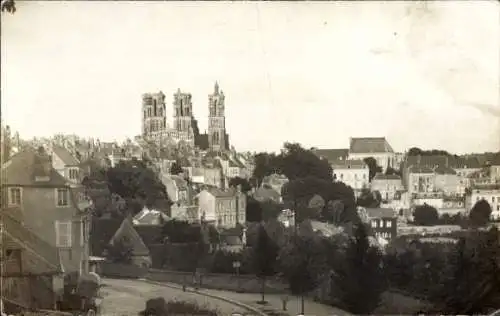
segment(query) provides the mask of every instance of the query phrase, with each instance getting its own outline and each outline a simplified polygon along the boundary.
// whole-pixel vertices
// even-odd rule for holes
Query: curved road
[[[239,313],[243,315],[255,315],[247,310],[224,301],[211,298],[199,294],[187,292],[176,289],[135,280],[109,279],[103,279],[102,283],[104,284],[101,290],[101,295],[103,299],[101,306],[101,315],[138,315],[139,311],[143,310],[147,299],[159,297],[164,297],[166,301],[173,300],[178,300],[194,302],[201,306],[206,306],[211,309],[216,309],[223,315],[230,315],[233,313]]]

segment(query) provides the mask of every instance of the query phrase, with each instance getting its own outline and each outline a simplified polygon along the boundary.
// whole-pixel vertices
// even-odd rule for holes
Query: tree
[[[295,235],[281,250],[279,255],[280,269],[283,275],[288,282],[292,294],[297,294],[303,296],[308,292],[314,289],[320,282],[321,277],[327,269],[328,263],[326,254],[329,249],[325,249],[324,245],[320,239],[316,236]],[[304,313],[304,300],[302,300],[302,313]]]
[[[439,220],[439,218],[438,211],[433,207],[427,204],[423,204],[416,207],[413,214],[414,218],[414,224],[417,225],[430,226],[437,225]]]
[[[376,174],[383,171],[381,167],[377,165],[377,161],[372,157],[368,157],[364,159],[364,161],[368,167],[369,169],[369,181],[371,181]]]
[[[184,171],[181,166],[179,162],[177,161],[175,161],[172,165],[170,169],[170,174],[175,175],[182,174]]]
[[[486,201],[486,200],[482,199],[478,201],[477,201],[471,210],[469,216],[469,221],[472,226],[484,226],[489,222],[492,211],[490,204]]]
[[[361,193],[357,200],[357,205],[362,207],[371,208],[376,208],[380,207],[381,202],[382,198],[380,193],[379,191],[375,191],[373,192],[368,189],[362,189]]]
[[[273,153],[267,153],[263,152],[255,155],[254,159],[255,165],[252,176],[256,181],[257,186],[260,186],[264,177],[271,174],[275,172],[277,173],[281,171],[279,167],[278,169],[276,155]]]
[[[262,286],[261,292],[262,296],[261,303],[265,303],[265,285],[266,277],[273,275],[275,272],[275,267],[278,254],[278,247],[274,242],[269,236],[264,226],[261,224],[259,227],[257,242],[253,250],[255,270],[257,272],[257,276],[261,278]]]
[[[493,228],[486,232],[473,232],[468,236],[461,238],[456,246],[455,251],[450,252],[449,267],[445,272],[446,277],[441,288],[441,292],[435,297],[436,301],[440,302],[439,307],[441,313],[452,314],[488,314],[490,309],[498,309],[500,300],[500,236],[497,228]]]
[[[241,186],[241,190],[244,194],[245,193],[249,192],[252,188],[248,180],[240,177],[234,177],[229,180],[229,186],[235,188],[233,187],[237,187],[239,185]]]
[[[16,12],[16,8],[15,1],[13,0],[2,0],[1,5],[1,11],[4,12],[8,12],[12,14]]]
[[[297,221],[299,222],[305,219],[310,218],[308,210],[309,203],[315,195],[319,195],[325,203],[320,211],[322,218],[331,222],[339,214],[333,214],[330,201],[341,201],[342,209],[338,211],[343,222],[358,221],[356,209],[354,192],[351,188],[340,182],[333,182],[313,177],[293,179],[282,187],[282,195],[286,205],[297,213]]]
[[[125,236],[113,242],[108,248],[108,258],[114,262],[128,264],[132,261],[133,246],[129,238]]]
[[[153,171],[142,161],[122,161],[114,167],[106,170],[106,181],[111,192],[119,195],[125,200],[129,209],[132,209],[134,215],[141,210],[145,206],[149,208],[155,208],[166,211],[170,208],[171,202],[169,198],[164,185]]]
[[[354,236],[350,238],[342,260],[337,260],[333,267],[332,286],[332,300],[339,300],[340,305],[346,310],[354,314],[371,314],[376,307],[380,304],[381,296],[386,287],[385,279],[382,267],[382,255],[378,248],[370,246],[366,229],[364,225],[357,225],[354,229]]]

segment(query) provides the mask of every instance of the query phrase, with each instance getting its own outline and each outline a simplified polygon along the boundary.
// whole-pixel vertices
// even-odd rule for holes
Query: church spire
[[[219,94],[219,86],[217,81],[215,81],[214,92],[215,95]]]

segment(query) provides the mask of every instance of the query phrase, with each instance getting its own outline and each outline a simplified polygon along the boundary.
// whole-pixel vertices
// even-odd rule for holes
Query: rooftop
[[[27,149],[15,155],[7,162],[2,167],[1,180],[2,184],[24,186],[47,186],[51,187],[58,186],[66,186],[67,182],[56,170],[52,168],[51,159],[47,153],[43,151],[36,151],[33,149]]]
[[[396,216],[396,214],[394,210],[390,208],[365,208],[367,214],[369,218],[395,218]]]
[[[392,153],[394,152],[392,148],[384,137],[371,137],[367,138],[350,138],[350,145],[349,152],[352,153]]]
[[[349,153],[349,149],[316,149],[312,151],[320,158],[325,159],[327,159],[329,162],[334,161],[343,160],[347,159]]]
[[[79,162],[69,151],[69,150],[63,147],[57,145],[53,145],[52,148],[53,153],[62,160],[63,163],[68,166],[76,166],[80,163]]]

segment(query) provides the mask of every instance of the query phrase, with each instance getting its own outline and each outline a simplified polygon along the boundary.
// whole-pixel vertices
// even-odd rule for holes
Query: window
[[[63,188],[59,188],[56,190],[57,200],[57,206],[59,207],[68,206],[69,204],[69,193],[68,189]]]
[[[86,228],[85,221],[81,221],[80,230],[80,246],[83,246],[85,242],[86,230]]]
[[[20,206],[21,204],[21,188],[15,187],[13,187],[9,189],[9,196],[8,201],[10,206]]]
[[[363,180],[366,180],[366,174],[363,174]]]
[[[374,220],[373,219],[371,223],[373,228],[376,228],[377,226],[377,222]]]
[[[69,170],[69,178],[72,180],[77,180],[78,178],[78,169],[73,168]]]
[[[340,179],[343,180],[344,176],[343,178],[343,174],[340,174]]]
[[[392,221],[391,220],[387,220],[386,222],[386,226],[387,228],[391,228],[392,226]]]
[[[72,246],[71,223],[72,225],[71,221],[57,221],[55,222],[56,238],[56,247],[61,247],[68,248]]]
[[[496,202],[495,201],[495,197],[493,195],[492,199],[492,203]]]

